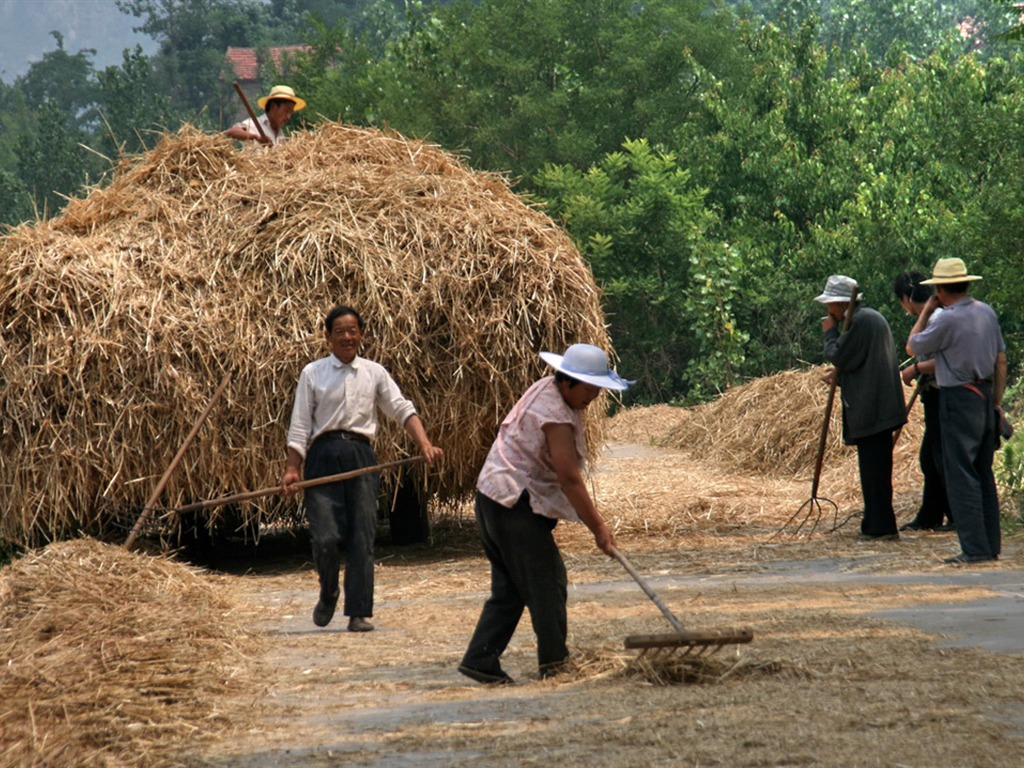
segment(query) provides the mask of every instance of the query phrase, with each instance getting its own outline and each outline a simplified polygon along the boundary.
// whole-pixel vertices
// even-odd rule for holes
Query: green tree
[[[125,51],[122,67],[110,67],[97,74],[102,122],[97,141],[98,148],[107,156],[113,159],[122,155],[143,151],[154,142],[147,140],[171,126],[173,116],[169,97],[159,89],[150,60],[137,45],[134,51]]]
[[[95,105],[98,94],[92,60],[95,50],[85,49],[73,55],[65,51],[63,36],[57,32],[51,32],[57,43],[55,50],[44,53],[40,61],[33,63],[25,74],[15,80],[15,86],[22,91],[28,104],[37,106],[47,103],[59,109],[72,124],[85,130],[94,125],[96,117]]]
[[[583,173],[568,166],[548,166],[536,176],[536,189],[548,202],[550,212],[564,223],[585,256],[605,294],[612,335],[624,369],[639,381],[632,390],[630,399],[651,402],[682,396],[700,398],[733,384],[743,362],[744,335],[737,327],[731,310],[741,266],[738,252],[706,237],[716,218],[704,207],[704,190],[697,188],[674,154],[653,151],[645,140],[626,141],[623,151],[607,154],[600,163]]]
[[[70,121],[60,106],[54,102],[45,102],[39,112],[39,125],[35,132],[23,135],[17,140],[18,176],[20,181],[33,197],[35,209],[43,216],[52,215],[62,209],[67,198],[77,193],[96,171],[98,166],[98,160],[82,146],[85,137],[82,131]]]
[[[484,0],[478,3],[460,2],[446,9],[410,3],[400,34],[363,34],[354,57],[347,56],[351,41],[345,40],[346,77],[324,77],[322,56],[310,59],[315,72],[306,76],[314,103],[331,105],[328,115],[344,112],[346,119],[385,123],[409,135],[431,138],[445,146],[466,151],[475,166],[526,176],[550,162],[586,167],[618,148],[626,137],[644,137],[658,144],[669,139],[676,125],[695,110],[702,84],[695,74],[695,65],[741,79],[747,58],[737,50],[732,15],[723,10],[712,12],[699,0],[657,0],[639,5],[629,0],[535,0],[527,4]],[[328,41],[327,56],[338,50],[337,38]],[[336,87],[345,88],[344,105],[336,97]]]
[[[290,5],[281,6],[279,15],[274,15],[275,7],[256,0],[117,0],[118,9],[143,20],[138,28],[159,43],[159,51],[153,58],[155,74],[175,109],[190,112],[193,122],[216,122],[229,93],[221,79],[226,50],[230,46],[255,47],[266,44],[280,45],[299,41],[299,33],[293,16],[284,12]]]

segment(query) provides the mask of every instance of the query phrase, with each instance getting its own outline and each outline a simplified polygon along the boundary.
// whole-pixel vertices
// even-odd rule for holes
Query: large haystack
[[[368,355],[384,363],[419,409],[433,438],[447,453],[445,464],[427,477],[427,491],[443,504],[469,491],[501,418],[526,386],[543,372],[535,353],[582,341],[608,346],[598,289],[572,242],[549,218],[514,195],[504,179],[472,170],[435,146],[376,131],[326,123],[272,151],[237,148],[230,140],[186,127],[122,169],[110,185],[74,202],[55,220],[21,227],[0,243],[0,371],[0,489],[0,537],[27,544],[62,536],[81,526],[99,533],[110,527],[108,510],[143,504],[226,372],[231,383],[168,485],[161,504],[172,505],[278,483],[283,465],[284,439],[294,385],[302,365],[326,353],[320,324],[327,309],[337,301],[357,306],[368,320]],[[390,427],[376,445],[382,462],[400,457],[412,448],[401,431]]]

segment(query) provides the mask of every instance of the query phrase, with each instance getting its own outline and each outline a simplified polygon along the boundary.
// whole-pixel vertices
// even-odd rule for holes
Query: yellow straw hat
[[[295,95],[294,91],[291,87],[283,85],[274,85],[269,94],[257,100],[257,104],[261,109],[265,109],[267,102],[276,99],[282,99],[294,102],[294,111],[299,111],[306,107],[306,102]]]
[[[933,275],[931,279],[920,281],[924,285],[934,285],[958,283],[981,280],[982,276],[968,275],[964,260],[955,258],[942,258],[937,261],[933,270]]]

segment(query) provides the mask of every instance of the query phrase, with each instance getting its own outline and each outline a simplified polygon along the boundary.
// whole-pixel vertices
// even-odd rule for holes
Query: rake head
[[[638,635],[625,637],[625,649],[640,649],[641,656],[656,659],[670,656],[677,657],[698,657],[712,655],[728,645],[747,644],[753,640],[753,633],[750,629],[729,630],[681,631],[669,633]]]
[[[780,535],[797,536],[803,531],[808,536],[814,533],[820,521],[825,514],[825,505],[831,506],[833,513],[833,531],[838,527],[838,505],[831,500],[823,497],[812,496],[772,535],[772,539]]]

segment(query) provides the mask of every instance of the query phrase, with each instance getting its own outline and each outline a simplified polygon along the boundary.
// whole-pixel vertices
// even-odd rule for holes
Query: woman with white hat
[[[587,450],[581,412],[605,389],[623,391],[631,384],[609,368],[606,352],[589,344],[573,344],[561,355],[541,351],[540,358],[556,371],[532,384],[505,418],[478,477],[475,509],[477,524],[485,552],[491,564],[491,591],[458,671],[479,683],[508,684],[513,680],[501,669],[500,658],[510,641],[525,608],[529,610],[536,639],[540,677],[548,677],[564,670],[568,658],[566,604],[568,575],[552,533],[559,520],[583,522],[593,533],[597,547],[610,556],[616,540],[588,494],[581,472]]]
[[[257,100],[257,104],[265,113],[258,118],[262,131],[262,136],[253,119],[249,118],[234,125],[225,132],[227,136],[240,141],[257,141],[276,146],[284,140],[283,127],[290,119],[293,113],[305,108],[306,102],[296,96],[292,88],[284,85],[272,86],[270,93]]]

